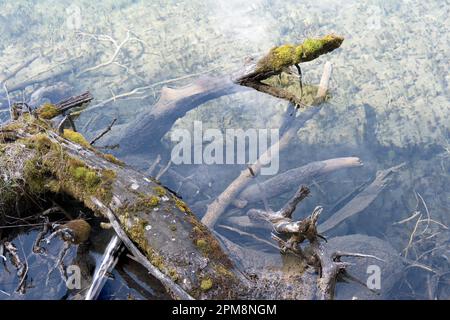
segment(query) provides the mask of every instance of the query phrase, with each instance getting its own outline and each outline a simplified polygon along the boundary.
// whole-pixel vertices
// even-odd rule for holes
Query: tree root
[[[267,212],[260,210],[253,209],[249,210],[248,215],[253,218],[257,218],[265,220],[270,223],[274,231],[271,236],[278,244],[281,253],[285,254],[292,253],[307,264],[315,269],[319,273],[318,286],[320,299],[332,299],[334,296],[335,286],[340,276],[346,275],[346,267],[350,264],[341,260],[342,257],[349,257],[372,258],[383,261],[375,256],[359,253],[355,253],[335,251],[330,254],[327,252],[326,248],[319,240],[327,240],[317,232],[317,221],[324,208],[317,206],[309,216],[302,220],[296,221],[292,220],[292,215],[295,210],[298,203],[307,197],[310,191],[307,187],[301,186],[289,202],[280,210],[276,212]],[[301,246],[306,240],[309,242],[309,246]]]

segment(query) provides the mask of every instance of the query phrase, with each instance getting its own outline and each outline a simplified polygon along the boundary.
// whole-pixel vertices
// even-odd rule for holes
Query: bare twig
[[[233,227],[221,224],[222,225],[218,225],[218,227],[224,229],[237,233],[242,236],[246,236],[251,238],[259,242],[263,243],[272,247],[276,249],[279,249],[279,247],[270,242],[255,235],[241,230]]]
[[[16,290],[17,293],[23,294],[25,291],[25,280],[27,276],[28,268],[28,267],[27,263],[23,263],[20,258],[17,251],[18,251],[16,247],[13,243],[9,242],[4,242],[4,246],[6,250],[11,258],[11,262],[16,269],[17,271],[17,275],[19,279],[19,284]]]
[[[39,254],[43,254],[45,251],[45,249],[44,248],[40,246],[41,241],[42,241],[48,232],[49,228],[49,219],[47,215],[42,215],[43,219],[44,219],[42,231],[39,232],[35,240],[32,250],[35,253]]]
[[[3,83],[3,87],[6,95],[7,96],[8,104],[10,115],[10,119],[13,120],[15,119],[14,111],[13,111],[11,102],[8,90],[6,84],[7,83]]]
[[[90,141],[90,145],[93,145],[105,135],[111,130],[117,120],[117,118],[114,118],[107,128],[98,135],[93,139]]]
[[[325,64],[323,73],[320,82],[317,94],[316,93],[315,102],[316,104],[320,103],[325,100],[326,96],[328,92],[329,83],[331,76],[332,69],[332,65],[328,60]]]
[[[170,167],[172,162],[170,161],[172,160],[169,160],[166,166],[162,168],[161,169],[158,174],[157,174],[155,178],[156,180],[160,180],[160,179],[167,171]]]
[[[406,223],[412,220],[420,214],[420,211],[414,211],[412,215],[404,219],[397,222],[393,223],[393,225],[398,225]]]
[[[130,97],[140,95],[144,95],[139,98],[143,99],[149,96],[144,94],[147,92],[146,91],[154,88],[160,86],[187,79],[198,76],[210,73],[213,71],[218,69],[218,67],[215,67],[208,70],[196,73],[178,77],[171,79],[160,81],[146,86],[138,87],[130,91],[119,94],[113,94],[111,98],[107,99],[96,104],[90,107],[83,110],[83,112],[90,111],[102,107],[111,102],[115,102],[121,99],[129,98]]]
[[[426,219],[427,224],[425,228],[422,232],[423,235],[428,229],[430,223],[431,217],[430,213],[426,204],[422,196],[417,191],[417,195],[420,199],[425,209],[427,216],[427,221]]]
[[[146,173],[146,175],[147,175],[151,176],[153,172],[156,168],[161,160],[161,156],[162,155],[158,154],[155,160],[149,168]]]
[[[102,35],[97,38],[104,40],[108,40],[113,43],[114,47],[115,45],[115,50],[111,57],[106,61],[105,62],[93,67],[85,69],[86,70],[81,71],[79,75],[81,75],[85,73],[94,71],[111,64],[115,61],[123,46],[129,42],[130,41],[136,40],[136,38],[131,38],[130,35],[130,30],[127,30],[126,36],[125,37],[119,45],[112,37]]]
[[[405,258],[407,258],[409,249],[410,249],[413,243],[414,238],[416,234],[422,215],[419,215],[419,217],[417,220],[413,230],[411,234],[410,235],[408,243],[405,249],[404,248]]]
[[[280,212],[281,216],[285,217],[286,218],[292,218],[292,215],[294,212],[298,203],[307,197],[310,192],[309,189],[304,186],[301,186],[294,195],[288,203],[282,208]]]

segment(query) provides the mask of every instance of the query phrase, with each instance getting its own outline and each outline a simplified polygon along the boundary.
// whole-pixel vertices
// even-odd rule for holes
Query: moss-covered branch
[[[291,102],[299,106],[305,106],[300,97],[290,92],[284,88],[276,86],[271,82],[264,81],[274,76],[279,75],[283,72],[290,72],[288,67],[296,66],[300,72],[299,64],[313,60],[324,54],[331,52],[341,46],[344,38],[333,34],[329,34],[321,38],[309,38],[299,45],[286,44],[281,46],[272,48],[268,53],[257,61],[249,71],[247,71],[236,78],[235,82],[243,86],[250,87],[254,89]]]
[[[322,55],[330,52],[340,47],[344,39],[344,38],[333,34],[329,34],[321,38],[308,38],[301,44],[297,45],[287,44],[277,47],[272,48],[269,53],[258,61],[256,67],[255,73],[277,72],[281,72],[284,68],[305,62],[311,61]]]

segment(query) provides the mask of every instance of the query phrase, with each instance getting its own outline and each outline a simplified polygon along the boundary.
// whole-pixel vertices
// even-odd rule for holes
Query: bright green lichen
[[[201,250],[203,254],[207,255],[209,253],[210,249],[210,247],[205,239],[198,239],[196,242],[196,246]]]
[[[131,205],[126,207],[126,211],[132,213],[143,212],[147,212],[151,211],[156,207],[159,205],[160,201],[159,197],[154,195],[148,195],[143,193],[139,193],[138,195],[138,199]]]
[[[98,186],[101,181],[101,180],[97,172],[86,167],[82,166],[83,167],[77,167],[73,169],[73,174],[75,179],[79,181],[84,183],[87,188],[93,188],[97,186]]]
[[[179,276],[175,268],[170,268],[168,272],[169,277],[175,282],[179,280]]]
[[[189,207],[183,201],[176,197],[173,198],[176,206],[179,210],[185,213],[190,211]]]
[[[159,203],[160,200],[159,199],[157,196],[149,196],[144,199],[144,200],[148,206],[152,207],[156,207]]]

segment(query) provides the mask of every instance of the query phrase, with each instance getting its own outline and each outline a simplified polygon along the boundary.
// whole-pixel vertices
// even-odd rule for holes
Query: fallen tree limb
[[[304,184],[309,184],[314,179],[320,176],[334,172],[342,169],[362,166],[362,163],[359,158],[353,157],[346,157],[344,158],[338,158],[321,161],[312,162],[304,166],[288,170],[285,172],[277,175],[260,183],[260,186],[253,184],[244,189],[237,198],[234,203],[241,208],[249,203],[253,203],[261,200],[259,187],[265,189],[265,196],[268,198],[272,198],[284,193],[288,192],[299,185]]]
[[[93,95],[88,91],[80,95],[70,97],[59,102],[55,104],[47,103],[42,106],[36,110],[38,116],[43,119],[49,120],[54,118],[59,115],[64,114],[68,111],[75,108],[79,108],[93,100]]]
[[[297,204],[309,194],[309,189],[303,186],[301,186],[290,201],[280,210],[276,212],[269,212],[262,210],[254,209],[250,210],[248,214],[254,219],[260,219],[269,223],[273,231],[272,237],[278,244],[280,251],[284,254],[292,253],[306,264],[315,268],[319,275],[318,279],[319,299],[333,299],[335,292],[335,287],[339,276],[346,274],[346,268],[349,264],[341,261],[341,257],[375,258],[373,259],[382,260],[372,255],[337,251],[328,252],[320,241],[323,237],[318,233],[316,225],[323,208],[319,206],[315,208],[311,215],[302,220],[294,221],[291,214],[295,211]],[[301,246],[305,241],[309,241],[309,246]]]
[[[116,141],[120,146],[119,155],[132,153],[147,153],[159,149],[162,137],[169,131],[177,119],[181,118],[189,111],[210,100],[226,95],[246,90],[246,88],[238,85],[226,78],[215,78],[204,76],[194,81],[193,83],[181,88],[174,89],[165,87],[161,90],[161,95],[158,101],[149,111],[143,112],[137,120],[129,124],[122,135],[120,140]],[[133,136],[133,139],[128,138]]]
[[[396,172],[406,164],[401,164],[385,170],[381,170],[377,172],[376,177],[373,182],[343,207],[335,213],[326,221],[318,226],[319,232],[324,233],[330,230],[345,220],[361,212],[371,204],[385,187],[391,174]]]
[[[294,120],[290,121],[291,116],[285,119],[289,124],[288,129],[283,133],[282,137],[263,153],[256,162],[243,171],[208,207],[206,212],[201,221],[210,228],[212,228],[220,216],[242,191],[246,187],[250,184],[255,175],[259,175],[261,168],[261,164],[267,164],[271,162],[272,155],[277,154],[282,150],[287,147],[292,140],[296,136],[299,129],[321,109],[321,105],[317,106],[312,106],[303,111]],[[322,97],[318,97],[317,101],[323,101]]]
[[[259,174],[263,163],[270,163],[271,159],[271,155],[276,153],[288,146],[289,144],[296,135],[299,128],[307,121],[313,117],[320,109],[320,107],[311,107],[301,113],[296,121],[296,125],[292,127],[282,135],[279,141],[274,144],[263,154],[259,158],[257,162],[249,166],[253,174],[249,170],[248,168],[244,169],[238,177],[208,206],[207,212],[203,217],[201,221],[210,228],[212,228],[220,216],[246,186],[250,184],[255,175]]]
[[[93,139],[90,141],[90,145],[93,145],[105,135],[110,131],[117,120],[117,118],[114,118],[112,121],[104,131],[103,131]]]

